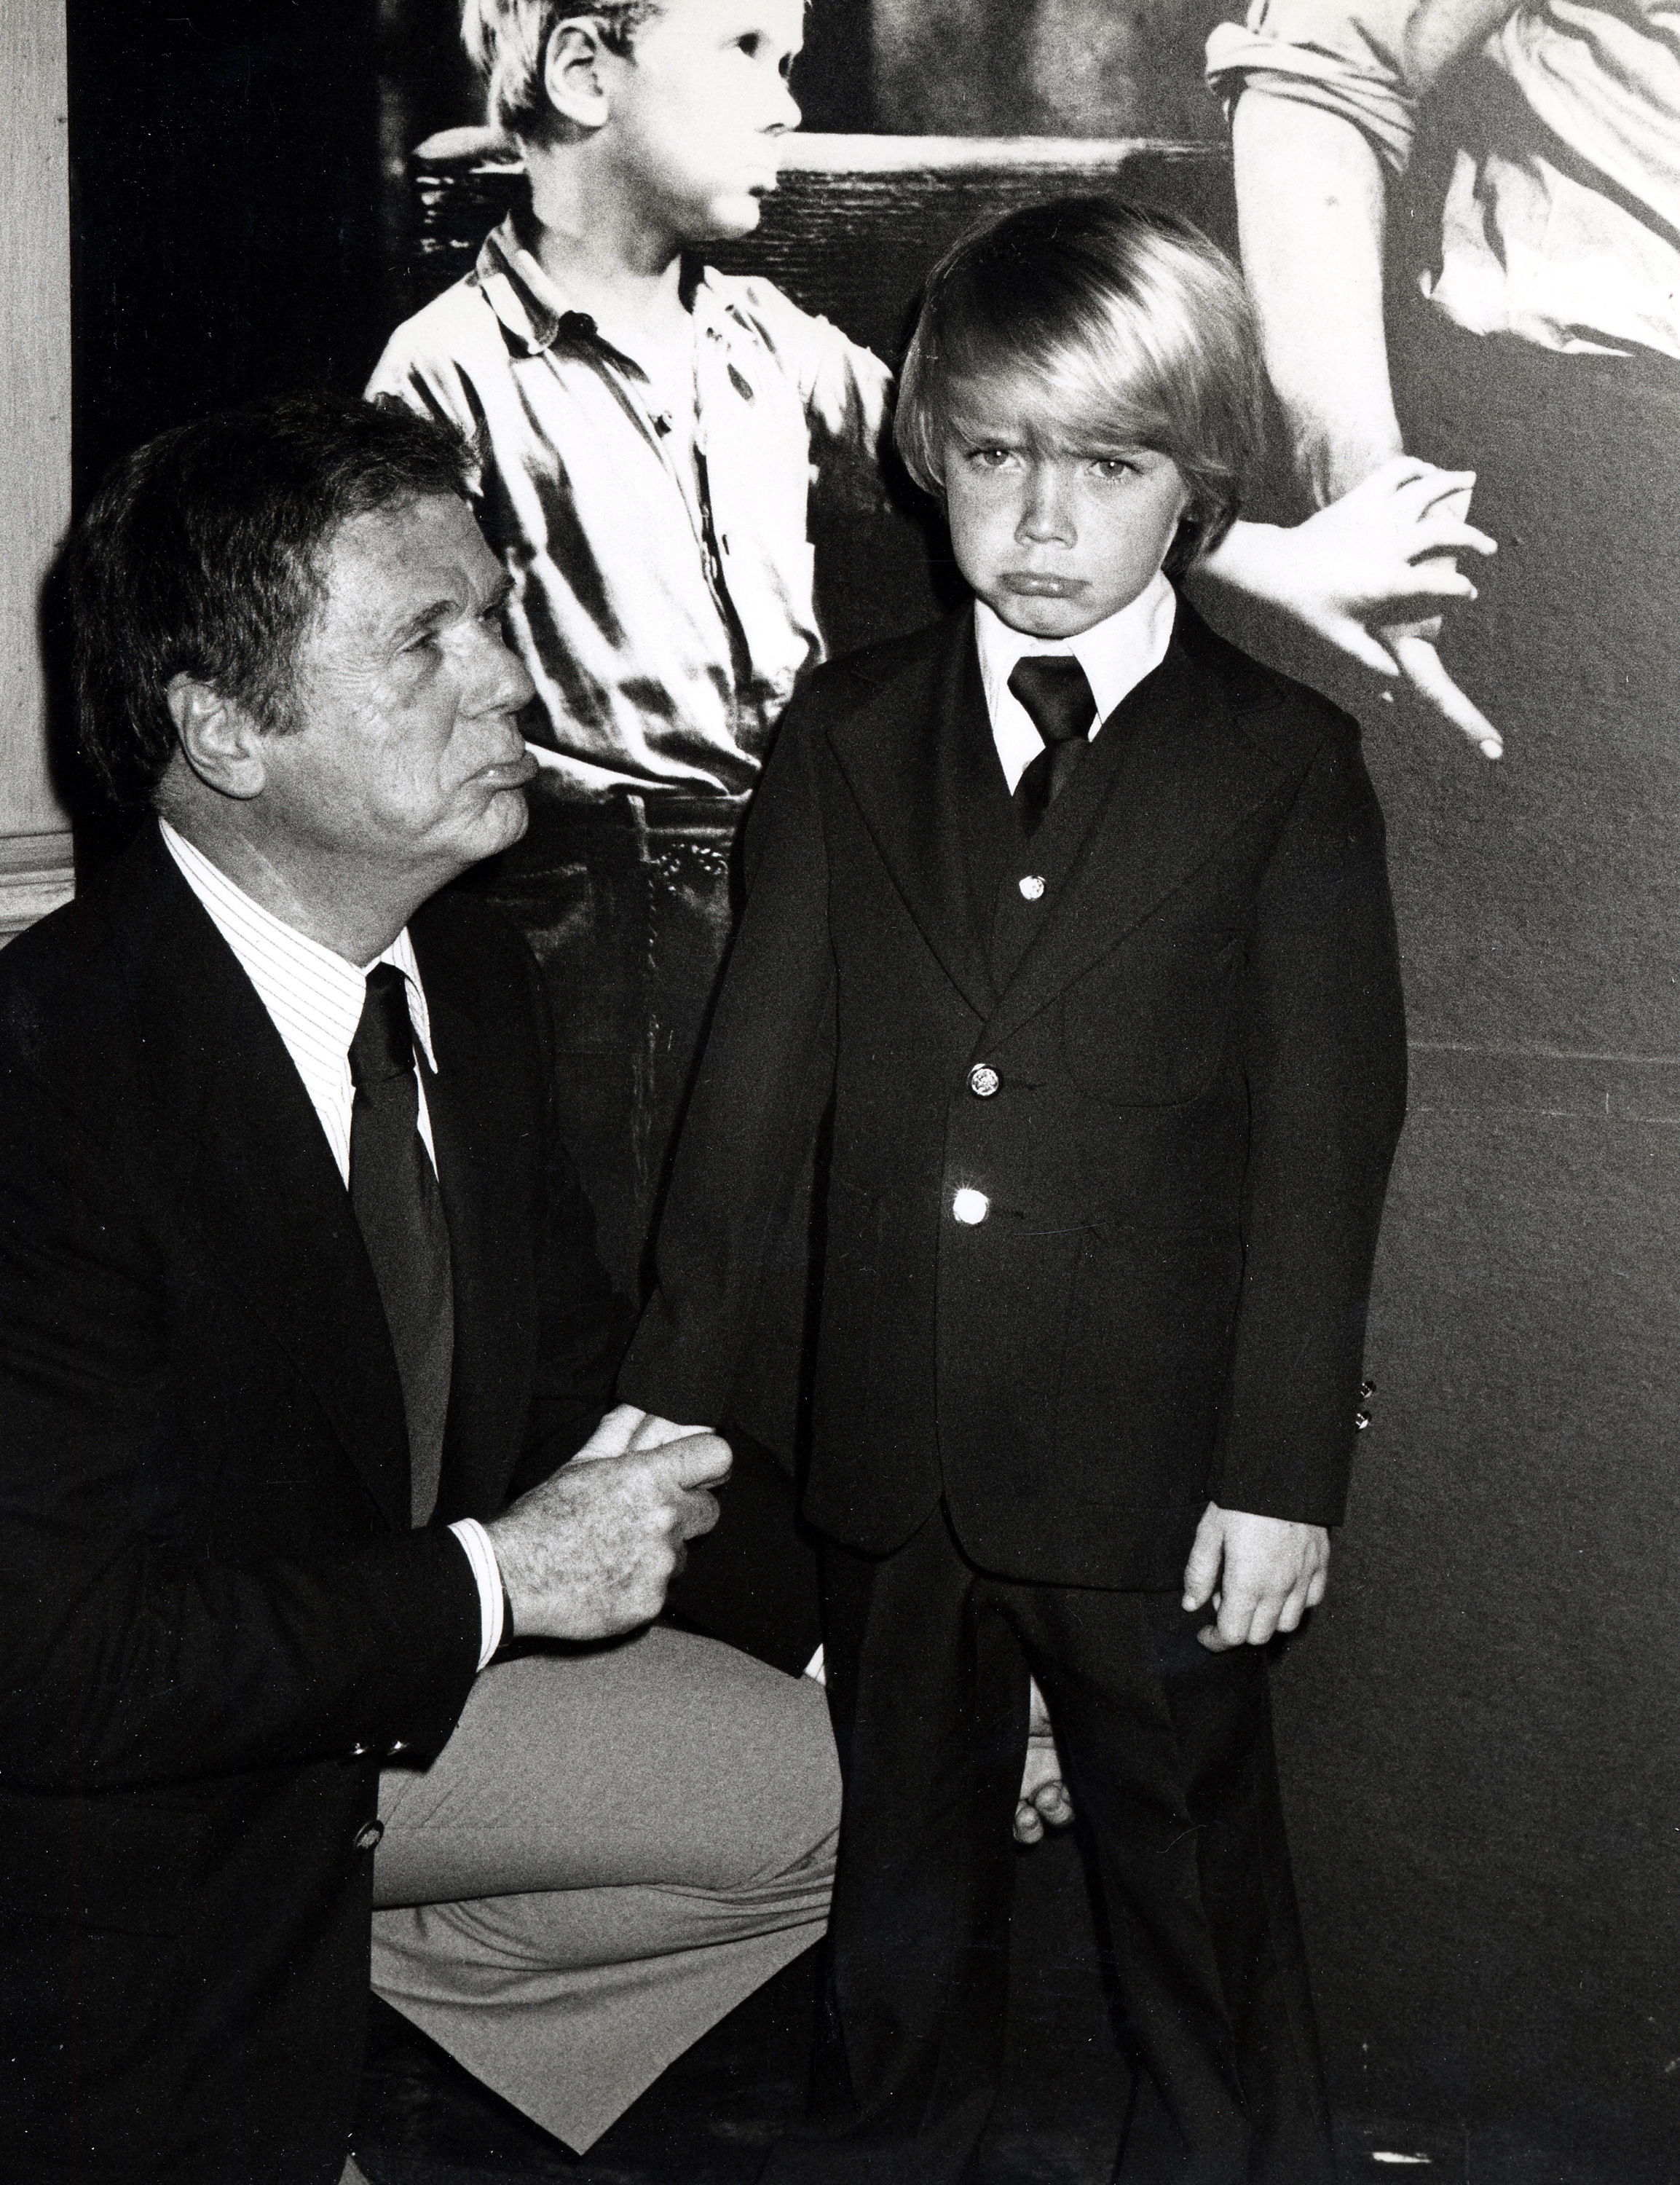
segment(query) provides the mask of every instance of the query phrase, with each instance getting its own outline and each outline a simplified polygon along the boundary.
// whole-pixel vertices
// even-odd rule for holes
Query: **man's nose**
[[[1059,544],[1070,546],[1076,543],[1076,530],[1071,496],[1051,466],[1034,464],[1029,468],[1024,483],[1016,536],[1021,544]]]
[[[486,628],[474,661],[469,693],[472,711],[484,713],[518,711],[534,696],[534,685],[525,666],[498,632]]]

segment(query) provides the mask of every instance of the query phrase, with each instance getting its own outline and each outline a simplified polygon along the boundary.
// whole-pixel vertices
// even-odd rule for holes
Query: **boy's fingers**
[[[1426,638],[1407,634],[1393,640],[1393,649],[1404,674],[1417,692],[1442,717],[1477,746],[1483,757],[1493,761],[1503,755],[1503,740],[1497,729],[1458,687],[1443,665],[1433,644]]]
[[[1337,622],[1333,634],[1337,647],[1378,674],[1391,679],[1399,674],[1398,666],[1389,650],[1366,629],[1363,624],[1350,616]]]
[[[1282,1632],[1294,1632],[1298,1628],[1309,1604],[1310,1584],[1305,1577],[1288,1595],[1276,1619],[1276,1629]]]
[[[588,1441],[574,1455],[571,1461],[594,1461],[622,1455],[631,1445],[633,1437],[647,1416],[636,1406],[622,1403],[608,1411]]]
[[[706,1431],[694,1431],[640,1456],[655,1476],[667,1480],[674,1487],[687,1489],[710,1487],[728,1478],[733,1464],[728,1445],[719,1437]]]
[[[681,1439],[706,1431],[700,1426],[678,1424],[656,1414],[643,1415],[628,1445],[633,1451],[656,1448]]]
[[[1028,1801],[1024,1800],[1018,1802],[1013,1824],[1013,1833],[1016,1841],[1024,1845],[1032,1845],[1041,1841],[1044,1834],[1044,1823],[1035,1806]]]
[[[1223,1546],[1221,1514],[1217,1506],[1210,1502],[1202,1517],[1184,1573],[1183,1609],[1192,1612],[1203,1607],[1211,1596],[1218,1579]]]
[[[1485,557],[1498,554],[1498,542],[1488,534],[1448,515],[1431,515],[1420,519],[1404,542],[1405,551],[1415,567],[1422,557],[1470,551]]]

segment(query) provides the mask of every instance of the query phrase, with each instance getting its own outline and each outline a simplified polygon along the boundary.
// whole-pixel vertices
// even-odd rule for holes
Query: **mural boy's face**
[[[994,414],[969,415],[946,436],[944,472],[948,519],[956,559],[971,588],[1013,629],[1048,640],[1074,637],[1136,600],[1159,569],[1190,500],[1182,474],[1171,458],[1155,450],[1108,446],[1069,450],[1043,448],[1022,416],[1001,405]]]
[[[777,137],[798,125],[801,113],[788,87],[789,71],[803,43],[804,0],[667,0],[666,9],[639,27],[632,57],[611,69],[611,126],[628,184],[646,218],[680,245],[744,235],[758,225],[760,196],[777,186]]]

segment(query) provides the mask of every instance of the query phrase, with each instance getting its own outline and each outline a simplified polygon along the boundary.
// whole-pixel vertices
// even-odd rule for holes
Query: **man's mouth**
[[[522,748],[517,755],[482,769],[477,777],[482,783],[496,791],[522,788],[533,780],[539,770],[538,761],[528,749]]]

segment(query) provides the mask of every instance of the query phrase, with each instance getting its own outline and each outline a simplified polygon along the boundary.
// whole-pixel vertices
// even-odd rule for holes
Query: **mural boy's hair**
[[[553,116],[543,85],[544,58],[552,31],[569,21],[590,22],[611,52],[627,57],[633,52],[635,33],[644,22],[662,12],[662,0],[601,0],[601,5],[579,6],[575,0],[463,0],[460,35],[468,55],[487,81],[489,115],[497,126],[519,137],[540,141],[552,130]]]

